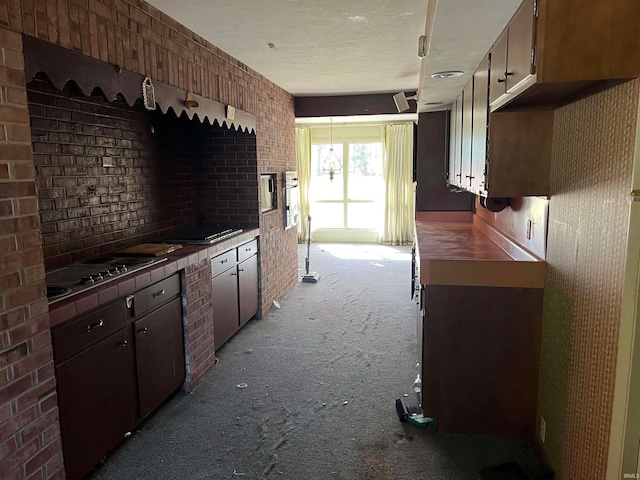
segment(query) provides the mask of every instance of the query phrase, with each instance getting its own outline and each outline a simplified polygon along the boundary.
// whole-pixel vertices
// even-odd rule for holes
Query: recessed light
[[[454,71],[442,71],[431,74],[431,78],[438,79],[443,79],[457,77],[461,76],[465,73],[461,71],[457,71],[453,70]]]

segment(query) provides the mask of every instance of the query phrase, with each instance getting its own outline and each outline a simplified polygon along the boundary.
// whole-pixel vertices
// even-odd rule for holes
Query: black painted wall
[[[416,211],[472,211],[473,195],[469,193],[452,193],[446,183],[446,174],[448,170],[449,120],[449,110],[420,113],[419,115],[416,150],[417,154],[416,177],[417,184],[416,193]]]

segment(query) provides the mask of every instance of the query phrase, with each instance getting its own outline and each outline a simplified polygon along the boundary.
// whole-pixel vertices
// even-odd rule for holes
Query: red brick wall
[[[20,38],[15,32],[31,35],[122,67],[248,112],[256,116],[256,142],[258,169],[262,172],[281,172],[295,169],[294,107],[291,95],[143,1],[105,0],[8,0],[0,4],[0,48],[4,51],[0,63],[0,188],[0,333],[0,479],[63,478],[45,290],[43,281],[44,271],[31,150]],[[264,312],[295,283],[297,276],[296,231],[282,229],[282,210],[260,216],[262,258],[261,273]]]
[[[42,234],[46,270],[56,268],[144,241],[166,238],[170,231],[201,223],[232,225],[243,228],[256,228],[259,223],[256,144],[255,134],[192,120],[183,115],[180,119],[171,111],[167,114],[147,112],[140,104],[130,107],[123,101],[108,102],[98,93],[89,97],[70,85],[58,92],[44,78],[31,80],[27,87]],[[103,167],[104,156],[111,158],[114,167]]]
[[[0,479],[52,478],[62,476],[62,461],[47,302],[45,296],[44,271],[30,139],[30,133],[23,65],[21,35],[0,28],[0,174]]]

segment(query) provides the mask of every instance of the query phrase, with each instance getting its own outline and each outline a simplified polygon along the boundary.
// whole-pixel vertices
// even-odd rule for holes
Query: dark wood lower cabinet
[[[185,375],[185,362],[181,304],[180,297],[176,299],[140,319],[134,323],[136,342],[136,356],[140,417],[144,417],[154,410],[171,394],[184,383]]]
[[[217,350],[245,325],[259,311],[259,281],[258,240],[255,239],[229,251],[212,258],[212,280],[213,298],[212,303],[213,313],[215,350]],[[221,271],[224,267],[228,270]]]
[[[258,260],[256,254],[238,265],[238,281],[239,301],[240,323],[241,326],[247,323],[258,311],[259,296],[258,285]]]
[[[428,285],[423,289],[422,308],[422,329],[420,333],[423,389],[422,404],[425,415],[436,418],[440,432],[501,435],[532,439],[535,431],[542,302],[543,289]]]
[[[177,274],[135,293],[133,303],[122,298],[68,322],[52,330],[62,441],[66,476],[67,480],[79,480],[123,440],[126,433],[131,431],[152,411],[184,383],[185,374],[184,340],[179,278]]]
[[[238,293],[237,268],[235,266],[213,278],[213,295],[212,302],[214,329],[214,341],[216,350],[229,340],[239,330]]]
[[[134,345],[131,330],[127,327],[115,333],[76,356],[56,366],[60,422],[66,473],[69,480],[79,479],[89,471],[117,445],[121,442],[125,434],[135,427],[137,420],[137,400]]]

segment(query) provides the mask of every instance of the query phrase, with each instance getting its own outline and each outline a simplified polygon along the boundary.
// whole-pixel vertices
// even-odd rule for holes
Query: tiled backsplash
[[[147,112],[139,103],[130,108],[124,101],[107,102],[98,91],[88,97],[69,84],[62,92],[54,90],[45,79],[36,79],[28,84],[28,94],[37,189],[43,237],[46,268],[54,268],[143,241],[160,238],[169,231],[191,225],[197,221],[209,223],[219,222],[247,228],[258,226],[257,160],[255,135],[181,117],[177,119],[174,113]]]

